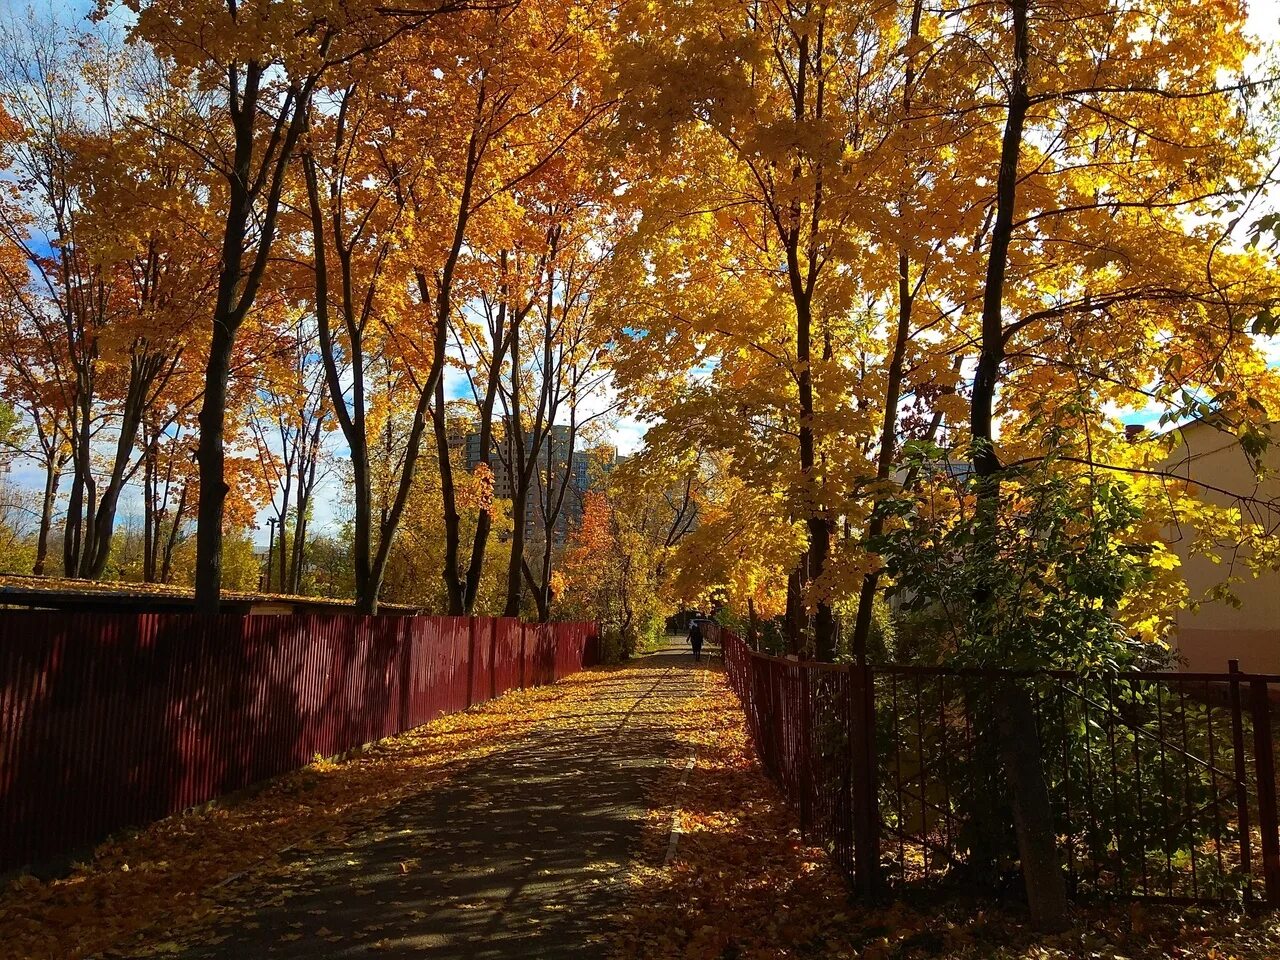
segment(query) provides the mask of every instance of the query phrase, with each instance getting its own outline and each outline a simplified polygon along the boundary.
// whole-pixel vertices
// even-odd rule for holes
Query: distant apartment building
[[[469,449],[469,443],[473,435],[471,431],[471,424],[468,419],[460,417],[453,417],[448,423],[446,432],[448,447],[451,453],[456,453],[465,447]],[[478,435],[475,439],[478,445]]]
[[[604,444],[582,449],[580,436],[572,442],[568,425],[553,425],[538,451],[535,484],[525,518],[525,542],[541,542],[547,526],[547,516],[552,513],[567,475],[568,479],[560,509],[552,529],[553,543],[561,546],[580,525],[587,494],[598,480],[604,477],[626,458],[618,456],[615,446]],[[492,440],[489,461],[494,477],[494,497],[511,501],[514,493],[511,471],[515,466],[513,431],[504,428],[505,445]],[[479,433],[469,432],[458,444],[457,449],[464,449],[467,471],[473,471],[484,460]],[[526,437],[526,458],[533,455],[531,438]]]

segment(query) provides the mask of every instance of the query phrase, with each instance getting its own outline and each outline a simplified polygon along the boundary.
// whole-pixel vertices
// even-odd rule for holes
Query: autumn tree
[[[592,488],[585,495],[580,522],[569,536],[559,574],[561,588],[557,603],[568,615],[599,621],[608,636],[617,636],[619,656],[630,656],[644,638],[654,639],[665,630],[666,617],[682,605],[702,598],[681,596],[672,563],[680,547],[698,528],[708,489],[696,456],[673,465],[646,450],[604,475],[594,476]]]
[[[142,427],[143,463],[143,553],[142,579],[149,583],[171,583],[176,551],[187,538],[189,525],[193,517],[198,479],[189,424],[175,423],[163,426],[155,420],[145,420]]]
[[[672,348],[676,367],[712,367],[715,386],[742,390],[740,402],[720,405],[731,437],[749,423],[757,434],[721,445],[762,447],[770,453],[743,454],[745,469],[786,488],[793,515],[809,532],[790,579],[792,645],[808,644],[824,660],[834,656],[838,634],[832,605],[842,576],[834,552],[841,515],[859,509],[845,498],[847,475],[867,476],[867,411],[853,399],[851,341],[865,331],[866,317],[857,316],[858,276],[852,271],[882,201],[871,186],[883,129],[878,122],[899,79],[891,68],[900,34],[893,5],[837,5],[809,2],[780,5],[694,3],[663,11],[663,29],[650,31],[635,23],[619,52],[620,130],[628,149],[654,160],[654,169],[634,190],[644,214],[636,242],[635,296],[618,304],[619,323],[643,332],[629,347],[639,369],[645,352]],[[705,385],[695,378],[686,402],[713,402]],[[668,163],[681,172],[667,176]]]
[[[323,478],[322,456],[325,440],[332,425],[324,365],[319,352],[316,332],[310,317],[301,315],[279,332],[264,369],[260,370],[250,425],[273,491],[271,505],[279,532],[278,551],[278,577],[272,572],[267,579],[285,593],[299,593],[309,519],[318,481]]]
[[[127,110],[152,110],[165,95],[165,87],[146,54],[113,49],[108,38],[91,33],[75,34],[53,19],[30,22],[22,34],[11,27],[4,40],[3,97],[21,128],[10,140],[10,171],[21,190],[21,200],[7,207],[3,227],[8,243],[22,252],[22,263],[5,277],[18,339],[35,348],[55,390],[71,451],[72,481],[64,530],[63,571],[98,578],[106,567],[121,491],[137,469],[136,442],[141,422],[181,368],[189,305],[200,293],[202,257],[182,226],[160,232],[156,214],[181,214],[173,204],[156,202],[160,193],[178,194],[197,186],[198,180],[154,139],[121,122]],[[142,202],[136,188],[140,174],[156,185],[153,196]],[[98,468],[97,456],[108,449],[105,471]]]
[[[227,395],[237,334],[253,308],[271,258],[288,174],[311,109],[311,100],[327,68],[358,57],[406,27],[405,18],[384,18],[379,8],[347,3],[311,4],[306,9],[286,10],[268,0],[244,3],[237,0],[207,0],[195,6],[166,0],[123,0],[135,19],[130,35],[136,42],[149,44],[172,69],[177,85],[209,94],[205,123],[197,129],[163,130],[220,180],[210,202],[218,214],[220,255],[200,414],[199,453],[200,473],[196,577],[197,606],[205,612],[217,611],[224,513],[228,489],[225,473],[225,428]],[[445,9],[447,4],[405,16],[415,24]]]
[[[448,610],[447,586],[439,574],[444,565],[447,548],[447,537],[442,510],[440,475],[434,457],[426,457],[415,474],[414,487],[388,560],[383,592],[384,601],[420,606],[436,611]],[[455,443],[451,450],[458,529],[463,541],[472,538],[482,516],[488,516],[493,540],[487,552],[488,559],[475,586],[474,615],[499,615],[503,610],[507,568],[505,550],[509,548],[511,528],[507,503],[495,496],[492,474],[466,471],[467,456],[463,445]],[[469,401],[451,402],[447,414],[452,435],[457,436],[473,423]]]
[[[478,194],[477,213],[484,218],[473,244],[498,271],[496,296],[499,314],[486,350],[489,371],[480,408],[481,458],[488,461],[494,397],[502,400],[505,427],[502,449],[512,488],[513,544],[509,563],[507,613],[519,608],[522,579],[531,572],[525,567],[524,540],[533,466],[545,445],[537,427],[551,428],[555,414],[539,403],[530,437],[521,398],[528,367],[521,357],[521,342],[538,356],[544,375],[538,397],[588,396],[596,375],[585,325],[588,312],[582,287],[592,273],[585,263],[584,244],[604,241],[589,226],[591,214],[598,211],[603,187],[584,164],[584,139],[610,106],[598,92],[604,21],[588,7],[570,2],[539,13],[532,5],[524,14],[538,18],[536,31],[517,26],[505,15],[497,21],[502,35],[514,27],[524,46],[509,48],[510,67],[527,64],[524,75],[491,69],[483,80],[482,97],[495,104],[506,101],[504,121],[493,131],[501,136],[488,149],[519,142],[521,149],[493,168],[489,191]],[[451,612],[465,613],[484,562],[488,532],[483,513],[472,541],[469,562],[462,564],[442,408],[443,384],[438,384],[433,417],[444,504],[447,544],[444,573]],[[551,570],[549,553],[544,556],[537,588],[539,612],[545,619]],[[537,130],[534,140],[516,141],[521,129]],[[511,374],[503,381],[500,374],[505,354]],[[559,511],[544,510],[554,528]],[[565,480],[556,493],[562,505]],[[526,325],[541,333],[530,338]],[[560,390],[549,386],[559,378]]]
[[[514,328],[510,351],[510,374],[500,384],[506,438],[501,450],[512,493],[513,543],[508,575],[507,616],[521,608],[522,584],[532,593],[539,620],[545,622],[551,613],[555,553],[575,515],[581,513],[581,481],[589,468],[584,442],[614,407],[604,395],[608,376],[605,362],[613,339],[598,317],[599,278],[611,254],[605,230],[585,228],[598,223],[599,210],[592,208],[552,208],[552,216],[562,222],[548,232],[549,243],[543,263],[546,289],[535,301],[525,329]],[[529,561],[528,548],[536,545],[540,555]],[[526,529],[536,534],[529,543]]]
[[[623,345],[617,375],[628,399],[672,431],[732,457],[732,475],[764,509],[738,513],[766,518],[778,543],[797,522],[806,534],[787,589],[792,646],[801,652],[802,600],[814,614],[812,652],[829,659],[840,638],[835,610],[856,600],[851,648],[864,651],[882,578],[872,544],[886,528],[884,505],[919,481],[921,467],[901,461],[904,444],[920,440],[970,452],[979,490],[974,536],[996,528],[1001,473],[1046,458],[1061,472],[1107,470],[1137,479],[1158,472],[1124,443],[1114,409],[1158,404],[1170,418],[1209,411],[1237,424],[1246,443],[1259,443],[1255,423],[1273,416],[1274,380],[1251,340],[1276,296],[1273,264],[1231,236],[1232,225],[1271,179],[1264,101],[1243,70],[1251,51],[1235,8],[1008,1],[972,5],[686,4],[627,20],[616,55],[620,157],[637,160],[625,189],[636,223],[614,271],[609,310]],[[1060,920],[1062,900],[1029,716],[1013,690],[1000,709],[1001,742],[1034,909],[1049,926]],[[1030,650],[983,648],[980,629],[970,652],[987,663],[1036,665]],[[733,571],[707,562],[704,583],[724,582]],[[1153,521],[1167,512],[1139,490]],[[718,526],[709,510],[697,534]]]
[[[463,610],[473,611],[493,529],[495,467],[509,465],[510,455],[497,447],[509,433],[495,418],[509,350],[536,304],[541,301],[544,270],[542,243],[527,251],[523,243],[482,253],[476,258],[477,278],[475,303],[464,309],[452,329],[460,368],[465,374],[475,412],[474,422],[467,423],[465,443],[475,441],[474,476],[488,486],[490,495],[481,502],[465,574],[457,574],[460,547],[452,551],[453,576],[446,561],[445,577],[461,587]],[[437,423],[437,456],[439,460],[441,432]],[[472,458],[468,452],[468,467]]]
[[[1264,185],[1266,144],[1250,120],[1243,69],[1248,46],[1225,9],[1196,16],[1183,6],[1152,3],[1132,7],[1011,0],[958,11],[948,31],[920,38],[920,120],[909,112],[905,122],[933,123],[941,115],[961,136],[955,147],[993,188],[977,243],[982,269],[978,283],[951,291],[962,324],[973,322],[974,365],[965,445],[971,451],[978,503],[973,518],[976,542],[992,542],[1001,522],[1000,480],[1008,465],[1045,456],[1091,466],[1106,460],[1105,404],[1139,395],[1173,406],[1189,389],[1241,407],[1259,386],[1242,377],[1254,348],[1247,327],[1276,295],[1269,268],[1259,257],[1225,248],[1221,214],[1227,203]],[[1048,927],[1063,923],[1065,902],[1030,702],[1017,684],[1004,684],[997,700],[1001,754],[1008,780],[1032,913]],[[979,577],[972,589],[977,610],[993,608],[998,586]],[[987,652],[1001,663],[1029,663],[1012,636],[1010,648]],[[999,119],[998,125],[970,122],[985,113]],[[999,144],[989,143],[988,129],[1000,129]],[[971,642],[993,633],[978,627]]]
[[[469,263],[473,249],[496,249],[483,243],[484,232],[505,230],[518,216],[513,192],[528,185],[600,111],[583,82],[595,39],[573,3],[463,11],[403,37],[385,50],[377,71],[367,77],[348,76],[335,90],[340,107],[322,121],[318,116],[305,160],[317,279],[316,304],[335,415],[352,451],[356,502],[354,533],[357,592],[362,608],[374,609],[396,531],[410,495],[429,418],[435,436],[449,549],[445,564],[448,610],[462,612],[466,594],[445,419],[444,371],[460,302],[476,292]],[[408,425],[386,501],[375,529],[370,470],[365,465],[369,446],[362,369],[378,355],[397,370]],[[342,363],[353,372],[349,394],[338,373]],[[408,277],[409,298],[397,281]],[[412,95],[415,110],[403,109]]]
[[[35,552],[30,573],[41,575],[46,572],[50,540],[62,478],[71,458],[71,448],[67,432],[67,412],[62,402],[64,395],[53,375],[56,365],[47,359],[45,351],[49,344],[33,334],[20,307],[16,309],[0,308],[0,386],[9,403],[8,409],[21,421],[6,433],[3,445],[8,457],[35,460],[44,476]],[[5,270],[5,276],[19,277],[24,267],[12,262]],[[5,303],[12,306],[14,301],[6,299]]]
[[[763,623],[786,616],[794,557],[805,541],[806,529],[792,517],[784,491],[758,487],[743,481],[725,453],[680,451],[680,438],[662,424],[648,433],[646,448],[622,472],[623,478],[640,477],[640,485],[658,493],[667,507],[658,572],[662,593],[682,608],[707,609],[721,605],[747,626],[748,639],[758,641]]]

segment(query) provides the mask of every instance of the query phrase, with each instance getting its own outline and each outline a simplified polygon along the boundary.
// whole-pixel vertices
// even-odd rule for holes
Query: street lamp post
[[[270,592],[272,571],[274,545],[275,537],[275,530],[278,520],[276,517],[268,517],[269,531],[269,544],[266,568],[264,592]]]

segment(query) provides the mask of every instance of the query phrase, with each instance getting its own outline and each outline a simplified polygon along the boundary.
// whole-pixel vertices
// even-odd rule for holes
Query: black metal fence
[[[1231,671],[1221,674],[1024,672],[896,665],[868,667],[816,664],[763,656],[726,631],[723,640],[729,680],[741,699],[762,764],[796,806],[807,838],[824,845],[861,890],[890,885],[1001,884],[1018,868],[997,749],[993,703],[1001,684],[1020,683],[1033,698],[1044,774],[1052,802],[1061,857],[1072,894],[1183,903],[1240,902],[1280,905],[1280,859],[1274,754],[1275,696],[1280,693],[1280,677]]]

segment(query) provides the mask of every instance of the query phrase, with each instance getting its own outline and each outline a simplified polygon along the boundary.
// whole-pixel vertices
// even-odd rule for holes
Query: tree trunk
[[[899,256],[898,298],[899,304],[897,329],[887,371],[887,381],[877,463],[876,481],[881,484],[887,483],[891,477],[896,453],[896,437],[905,353],[911,330],[912,296],[909,284],[909,261],[904,251]],[[880,572],[877,568],[865,574],[861,585],[853,635],[851,640],[850,651],[859,665],[865,665]],[[876,505],[868,525],[867,539],[872,542],[884,532],[884,514]]]
[[[167,584],[171,582],[173,554],[177,544],[185,512],[188,495],[188,489],[185,484],[179,496],[178,504],[175,510],[163,553],[160,575],[160,582]]]
[[[300,508],[295,517],[294,530],[291,547],[291,554],[289,568],[289,579],[287,583],[287,591],[292,595],[299,595],[301,591],[301,578],[305,555],[305,541],[307,522],[305,513]],[[300,501],[303,499],[300,492]]]
[[[1042,930],[1062,930],[1069,924],[1067,898],[1048,789],[1044,776],[1041,748],[1033,705],[1027,690],[1015,682],[1005,682],[998,692],[996,702],[1001,758],[1008,784],[1025,890],[1034,923]]]
[[[522,559],[521,564],[521,572],[526,581],[531,593],[534,598],[537,622],[546,623],[549,619],[549,609],[546,605],[543,593],[526,560]]]
[[[479,428],[480,462],[492,471],[491,454],[493,417],[503,362],[510,336],[505,333],[508,306],[505,302],[499,306],[499,319],[495,329],[501,339],[492,349],[485,392],[479,412]],[[492,527],[492,514],[490,505],[484,505],[479,512],[465,583],[464,612],[471,615],[477,598],[488,541]],[[521,311],[510,310],[513,325],[519,325],[524,315]]]
[[[136,354],[131,358],[129,384],[113,462],[106,486],[94,512],[92,525],[86,530],[88,536],[83,548],[81,575],[90,579],[101,579],[110,555],[119,499],[129,468],[129,462],[142,422],[151,388],[164,365],[165,357],[144,351],[140,357]]]
[[[317,411],[312,434],[305,448],[305,454],[301,459],[301,465],[298,479],[295,521],[290,564],[289,591],[295,595],[300,594],[302,570],[305,562],[305,547],[310,505],[315,486],[320,450],[320,440],[324,419],[323,411]]]
[[[430,383],[421,391],[406,446],[404,464],[394,500],[380,523],[378,547],[368,572],[363,595],[357,597],[357,607],[361,612],[376,614],[382,585],[395,535],[411,491],[422,440],[425,431],[430,397],[434,390],[434,384]],[[435,367],[435,378],[442,376],[442,360]],[[443,344],[438,349],[443,352]]]
[[[61,468],[55,459],[50,459],[46,468],[46,475],[37,543],[36,555],[32,570],[33,574],[39,576],[44,574],[47,560],[49,538],[61,475]]]
[[[544,536],[541,580],[537,585],[537,591],[541,598],[538,605],[541,621],[546,623],[554,599],[551,593],[551,586],[556,528],[563,513],[565,497],[572,482],[578,430],[576,408],[571,405],[566,455],[563,471],[557,482],[556,473],[557,454],[553,435],[547,438],[547,478],[545,495],[542,499],[542,516]]]
[[[508,474],[512,489],[512,517],[513,527],[510,556],[508,562],[506,594],[504,617],[519,617],[522,599],[522,581],[524,564],[525,534],[529,488],[529,473],[531,466],[536,466],[537,450],[526,450],[522,420],[520,369],[520,331],[518,325],[512,329],[510,348],[512,374],[508,426],[506,433]]]
[[[221,261],[213,313],[209,360],[206,365],[197,457],[200,481],[195,580],[195,609],[201,613],[218,613],[221,590],[223,526],[227,492],[224,448],[227,390],[236,334],[255,301],[273,246],[285,176],[302,133],[319,72],[289,84],[269,138],[261,145],[257,124],[264,110],[260,95],[264,71],[261,63],[251,60],[242,64],[234,63],[228,68],[227,106],[234,143],[232,162],[227,173],[228,198],[222,233]],[[321,64],[325,60],[334,35],[327,26],[319,35],[316,49]],[[250,242],[250,223],[255,224],[257,236]]]
[[[195,589],[195,603],[198,613],[217,613],[220,604],[222,561],[223,523],[226,496],[229,490],[224,477],[224,441],[226,400],[234,338],[234,333],[227,323],[214,321],[209,356],[204,379],[204,399],[199,415],[200,432],[197,450],[200,482],[197,513]]]
[[[833,609],[827,600],[819,600],[815,603],[814,624],[814,656],[822,662],[834,662],[837,651],[837,626]],[[832,538],[831,522],[824,516],[810,516],[808,523],[810,541],[811,575],[810,585],[824,571],[828,560]]]
[[[338,209],[332,210],[333,242],[337,249],[342,273],[342,292],[344,320],[351,343],[350,365],[355,381],[351,389],[354,416],[346,411],[345,391],[336,364],[329,318],[325,223],[314,157],[309,151],[302,156],[311,218],[316,282],[316,312],[327,382],[335,413],[352,452],[356,506],[354,551],[357,611],[376,614],[380,592],[395,535],[412,488],[427,418],[438,383],[442,381],[451,312],[452,284],[472,211],[472,197],[480,153],[477,124],[472,131],[450,249],[437,278],[434,298],[424,269],[415,269],[415,278],[422,306],[432,306],[435,341],[429,372],[419,385],[419,395],[394,498],[384,509],[378,528],[378,543],[373,545],[372,499],[363,408],[363,358],[360,341],[365,313],[358,320],[352,292],[351,243],[342,234],[343,217]],[[476,110],[483,111],[484,89],[482,83]]]
[[[85,515],[86,501],[92,502],[94,495],[91,467],[90,413],[82,407],[73,412],[71,436],[72,458],[72,482],[64,525],[63,540],[63,575],[70,577],[78,576],[84,532],[87,521]]]
[[[155,583],[158,562],[159,532],[158,526],[160,518],[157,507],[158,491],[158,470],[156,440],[149,429],[143,428],[143,455],[144,545],[143,580],[147,583]]]
[[[829,556],[832,536],[831,524],[819,499],[816,447],[813,425],[815,411],[811,354],[812,314],[810,294],[801,281],[799,264],[794,246],[788,249],[789,272],[792,278],[792,291],[797,323],[796,335],[799,405],[799,458],[804,487],[802,494],[806,513],[806,527],[808,532],[807,571],[802,587],[809,587],[822,576]],[[820,660],[829,662],[835,659],[836,647],[835,619],[828,601],[820,600],[815,603],[815,614],[813,622],[814,655]]]
[[[368,443],[365,415],[363,332],[353,316],[343,311],[351,376],[351,410],[347,408],[345,389],[337,363],[337,351],[331,323],[328,260],[328,239],[325,233],[325,217],[314,156],[309,151],[302,154],[302,161],[312,228],[312,247],[314,262],[315,306],[318,336],[326,382],[336,418],[350,451],[354,508],[352,553],[356,610],[362,613],[376,613],[377,591],[372,585],[373,555],[373,512]],[[349,262],[340,255],[338,259],[343,275],[344,290],[349,284]]]
[[[462,616],[465,612],[465,585],[459,570],[461,527],[457,506],[450,452],[448,441],[443,376],[437,382],[432,415],[442,495],[442,503],[445,537],[445,555],[442,576],[446,589],[447,613],[451,616]]]
[[[240,90],[232,89],[232,124],[235,132],[234,175],[229,178],[230,194],[223,229],[222,257],[212,323],[210,350],[204,375],[203,400],[198,419],[200,429],[196,453],[199,476],[194,594],[196,610],[201,613],[217,613],[220,605],[222,562],[223,525],[226,496],[224,438],[227,391],[236,332],[243,315],[237,316],[236,301],[248,295],[242,290],[245,243],[253,202],[250,186],[260,71],[250,67],[239,109],[234,106]]]
[[[519,617],[522,599],[522,581],[524,562],[526,513],[527,509],[527,486],[524,486],[523,495],[518,489],[513,489],[512,514],[513,528],[511,546],[511,555],[508,563],[506,601],[503,615],[509,617]]]
[[[1001,466],[993,446],[994,400],[1005,356],[1005,333],[1003,317],[1003,290],[1013,229],[1019,159],[1025,120],[1030,105],[1028,0],[1009,0],[1013,18],[1014,48],[1007,119],[1003,134],[996,194],[996,209],[985,281],[982,317],[982,344],[972,390],[970,426],[973,445],[972,460],[977,480],[976,537],[993,550],[997,534]],[[1052,816],[1032,705],[1026,692],[1011,685],[998,692],[996,706],[1001,758],[1009,785],[1024,881],[1033,922],[1042,929],[1060,929],[1066,925],[1066,891],[1052,826]],[[980,610],[990,602],[989,590],[980,587],[974,601]]]
[[[791,173],[791,186],[799,190],[802,179],[812,181],[811,208],[805,212],[797,194],[777,214],[786,260],[786,269],[796,321],[795,341],[798,396],[798,431],[801,483],[800,500],[804,505],[808,541],[806,569],[798,586],[804,591],[822,577],[830,554],[833,528],[827,509],[821,502],[816,442],[813,429],[815,408],[812,366],[813,296],[820,268],[819,241],[823,181],[820,163],[806,172],[797,159]],[[824,22],[819,16],[815,34],[804,32],[797,39],[795,82],[791,87],[793,119],[803,126],[823,118],[826,81],[820,74],[810,77],[815,70],[810,43],[816,44],[818,60],[823,58]],[[830,661],[836,656],[836,619],[828,600],[819,598],[814,604],[813,631],[813,653],[819,660]]]
[[[806,560],[803,555],[798,566],[788,574],[786,605],[786,636],[788,652],[797,655],[801,654],[805,645],[806,619],[803,602],[804,567]]]
[[[910,285],[910,257],[903,246],[898,255],[898,315],[893,347],[889,360],[876,477],[878,483],[886,483],[891,476],[896,453],[897,427],[901,394],[905,353],[911,334],[911,320],[914,295]],[[870,635],[880,572],[877,568],[863,576],[850,650],[859,666],[865,665],[868,639]],[[904,115],[910,115],[915,69],[909,57],[904,71],[903,90]],[[868,526],[867,539],[872,542],[884,533],[884,512],[876,506]],[[914,0],[909,37],[919,37],[923,0]],[[903,216],[905,204],[899,203],[899,216]]]
[[[538,598],[539,622],[547,622],[553,597],[550,590],[554,546],[554,522],[547,525],[553,529],[544,537],[541,578],[536,587],[536,593]]]
[[[279,576],[276,580],[278,586],[277,593],[287,593],[288,551],[287,522],[293,488],[293,474],[294,462],[300,459],[302,438],[296,438],[290,455],[285,458],[285,478],[281,491],[281,505],[276,517]],[[282,446],[287,450],[288,441],[282,429]],[[268,569],[268,581],[275,579]]]

